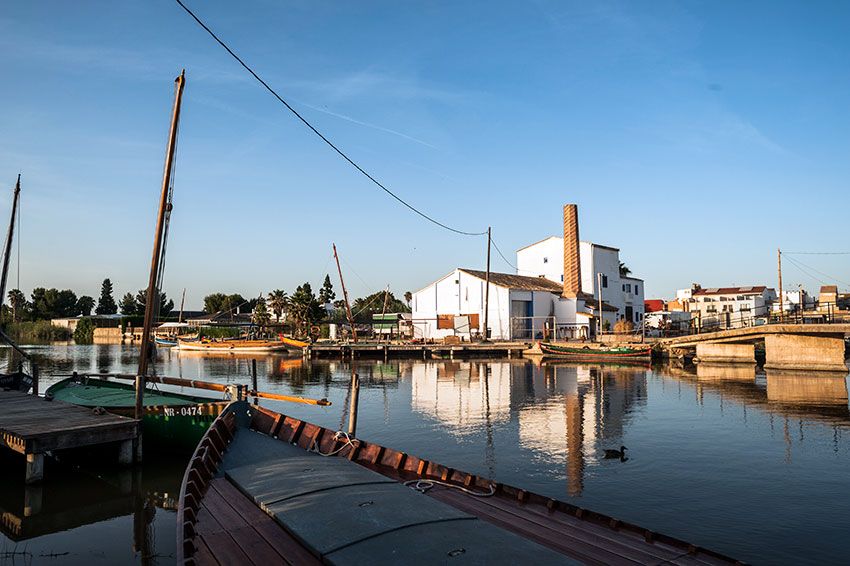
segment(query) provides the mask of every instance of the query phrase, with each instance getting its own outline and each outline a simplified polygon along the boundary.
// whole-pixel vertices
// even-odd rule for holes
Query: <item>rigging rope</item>
[[[478,497],[490,497],[495,495],[496,490],[494,485],[490,484],[488,492],[477,492],[461,486],[433,479],[419,479],[417,480],[411,480],[404,482],[404,485],[412,488],[421,493],[425,493],[436,485],[439,485],[459,490],[465,493]]]
[[[473,236],[487,235],[487,231],[479,232],[473,232],[456,229],[439,221],[419,210],[396,194],[379,181],[351,158],[314,126],[296,110],[249,66],[180,0],[175,0],[177,4],[223,48],[232,57],[299,120],[335,152],[359,172],[388,195],[413,212],[428,221],[442,228],[460,235]]]
[[[322,453],[317,440],[314,440],[312,444],[308,450],[317,454],[327,457],[334,456],[349,446],[354,450],[356,447],[355,443],[359,444],[361,442],[357,439],[352,439],[347,432],[339,430],[334,435],[334,440],[340,440],[340,438],[344,438],[345,442],[342,447],[328,453]]]

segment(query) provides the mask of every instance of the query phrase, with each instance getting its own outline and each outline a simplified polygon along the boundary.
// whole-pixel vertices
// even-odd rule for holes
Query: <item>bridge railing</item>
[[[831,303],[819,303],[814,309],[804,310],[798,307],[784,312],[774,311],[769,305],[759,306],[746,311],[730,312],[719,312],[715,314],[701,314],[696,310],[690,321],[677,323],[669,323],[659,329],[653,328],[654,333],[667,337],[687,335],[723,330],[752,327],[773,324],[827,324],[850,321],[850,312],[840,309],[838,304]]]

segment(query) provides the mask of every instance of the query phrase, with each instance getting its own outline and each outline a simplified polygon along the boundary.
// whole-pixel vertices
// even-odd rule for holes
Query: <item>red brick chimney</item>
[[[580,261],[578,216],[576,204],[566,204],[563,209],[564,274],[563,287],[563,297],[576,298],[581,291],[581,274]]]

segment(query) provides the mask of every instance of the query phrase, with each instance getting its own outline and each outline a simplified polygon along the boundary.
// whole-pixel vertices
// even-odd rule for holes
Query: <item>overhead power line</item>
[[[518,270],[518,269],[515,265],[510,262],[502,252],[496,243],[491,236],[491,242],[493,246],[496,250],[499,255],[502,259],[506,263],[515,270],[519,271]]]
[[[797,252],[781,251],[781,255],[850,255],[850,252]]]
[[[840,283],[845,286],[850,286],[850,284],[835,277],[799,261],[793,258],[788,257],[787,259],[800,270],[806,272],[810,276],[824,284],[829,284],[812,275],[806,270],[810,270],[832,281]]]
[[[430,222],[442,228],[460,235],[473,236],[487,235],[487,231],[479,232],[473,232],[456,229],[441,222],[421,211],[397,195],[374,177],[352,159],[297,111],[249,66],[225,43],[193,12],[180,0],[175,0],[177,4],[223,48],[270,93],[281,103],[299,120],[341,157],[374,184],[405,207]]]

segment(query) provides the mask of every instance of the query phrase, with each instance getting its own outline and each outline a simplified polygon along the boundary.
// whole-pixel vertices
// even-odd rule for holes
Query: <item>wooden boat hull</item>
[[[580,347],[564,346],[540,341],[539,346],[542,351],[544,356],[581,361],[603,361],[607,360],[616,361],[627,361],[650,360],[652,347],[628,348],[630,347],[618,348],[593,348],[586,346]]]
[[[217,401],[206,398],[167,392],[158,391],[146,393],[144,400],[144,414],[142,418],[142,427],[146,447],[169,451],[191,451],[203,437],[212,422],[228,405],[230,401]],[[47,389],[46,394],[56,399],[91,408],[101,407],[115,414],[133,417],[135,412],[135,387],[128,384],[83,377],[65,379]]]
[[[192,456],[181,484],[177,521],[177,563],[199,565],[244,561],[260,552],[268,563],[329,564],[389,563],[412,564],[449,563],[445,558],[463,555],[462,563],[488,564],[507,563],[563,564],[586,563],[691,564],[729,564],[737,561],[715,552],[585,509],[431,462],[399,451],[336,433],[316,425],[240,401],[227,408],[214,422]]]
[[[180,340],[178,344],[179,350],[225,353],[263,353],[272,352],[287,351],[292,347],[281,341],[268,341],[258,340],[252,341],[242,340],[244,341],[237,340],[217,342],[202,342],[204,341],[190,342]]]

